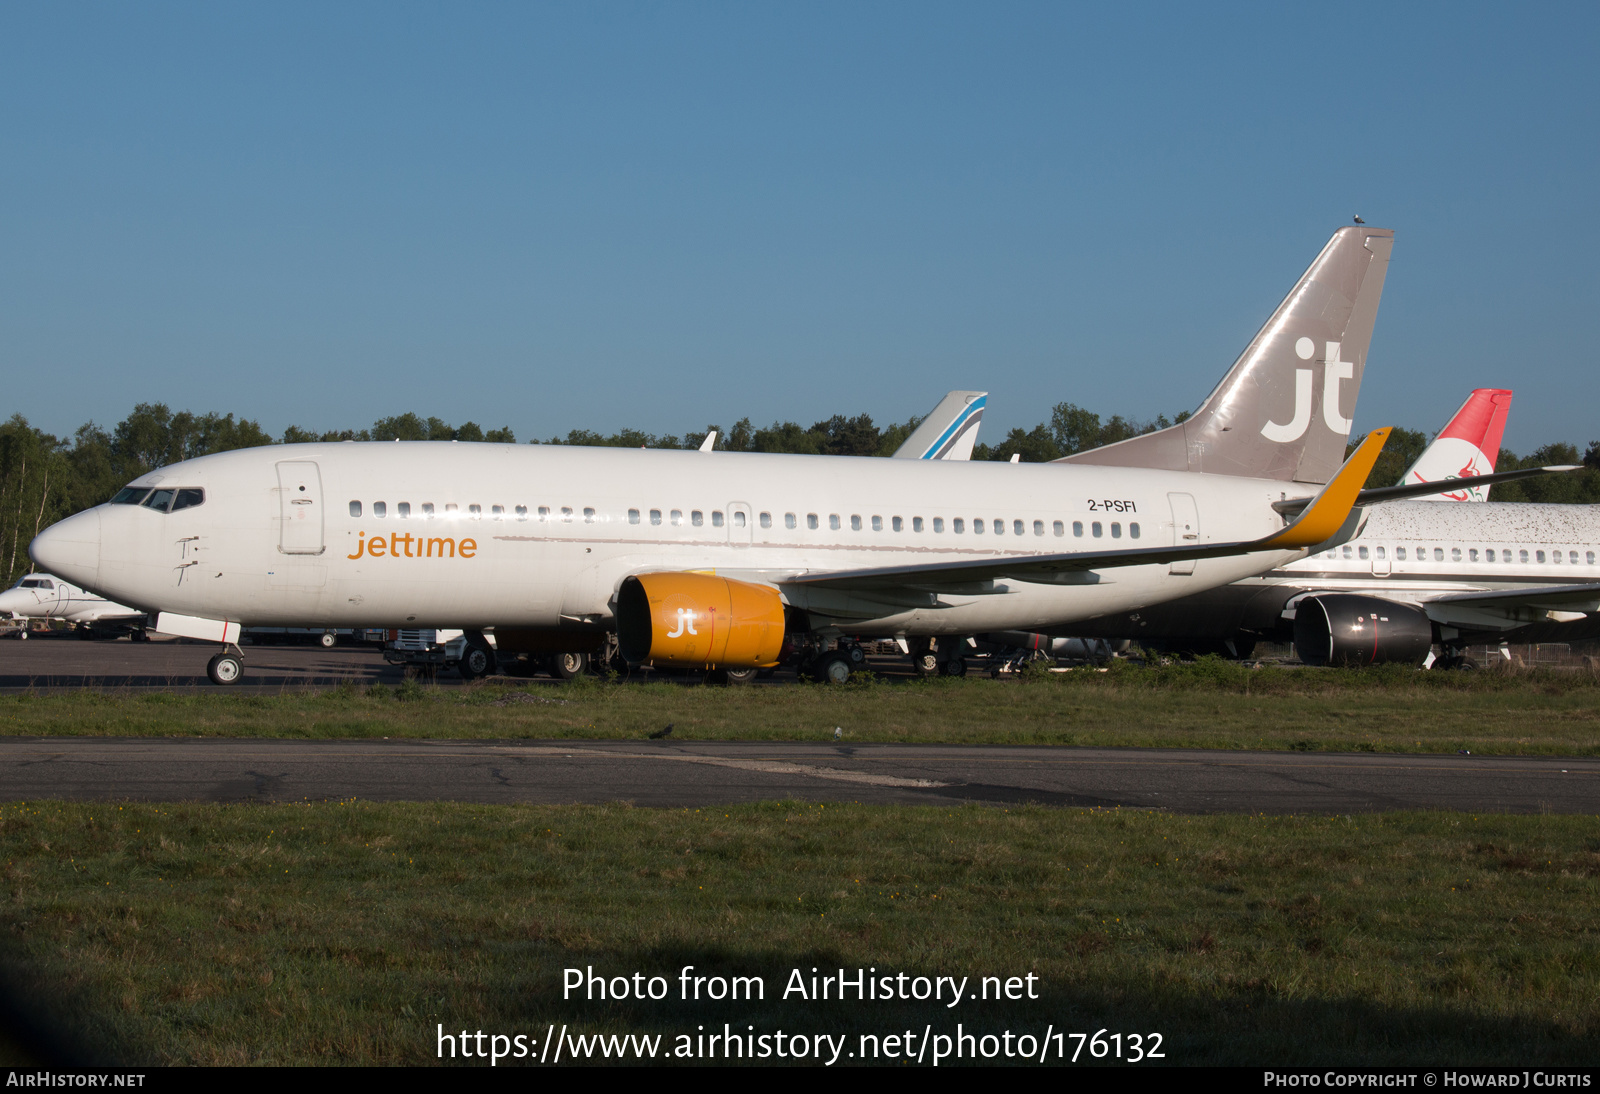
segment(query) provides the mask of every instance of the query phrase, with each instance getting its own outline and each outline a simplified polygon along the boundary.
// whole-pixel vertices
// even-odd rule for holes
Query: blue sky
[[[991,390],[985,438],[1042,420],[1059,400],[1142,419],[1195,406],[1331,233],[1354,213],[1399,233],[1356,422],[1437,429],[1474,385],[1516,389],[1507,446],[1599,439],[1600,368],[1585,330],[1598,308],[1600,238],[1600,7],[1580,5],[709,4],[280,4],[9,4],[0,9],[0,405],[53,432],[119,420],[137,400],[256,416],[267,429],[356,427],[407,409],[543,437],[575,427],[680,432],[748,414],[758,424],[866,412],[882,423],[924,412],[950,387]]]

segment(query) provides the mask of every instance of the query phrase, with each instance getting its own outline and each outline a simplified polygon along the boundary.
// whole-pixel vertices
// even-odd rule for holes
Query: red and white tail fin
[[[1403,483],[1444,481],[1493,473],[1513,392],[1505,389],[1476,389],[1460,409],[1404,476]],[[1440,493],[1415,500],[1484,502],[1488,500],[1490,487],[1484,486]]]

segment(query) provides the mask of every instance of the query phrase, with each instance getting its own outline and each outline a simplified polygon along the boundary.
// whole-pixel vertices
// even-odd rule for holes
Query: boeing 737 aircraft
[[[1294,641],[1302,658],[1312,664],[1432,663],[1434,645],[1444,648],[1437,667],[1469,667],[1462,650],[1466,645],[1502,641],[1573,641],[1600,636],[1600,506],[1486,503],[1491,484],[1523,473],[1492,474],[1512,396],[1507,389],[1478,389],[1402,479],[1408,485],[1455,480],[1478,482],[1373,510],[1356,537],[1260,575],[1171,602],[1066,627],[1077,638],[1136,639],[1154,648],[1248,657],[1259,639]],[[1486,504],[1438,505],[1438,500]]]
[[[23,576],[12,588],[0,594],[0,616],[25,619],[55,619],[79,625],[80,633],[87,635],[89,626],[96,623],[117,623],[132,629],[136,638],[142,634],[145,613],[117,604],[48,574],[29,574]],[[25,638],[28,631],[22,630],[18,635]]]
[[[468,672],[490,671],[495,661],[482,631],[493,627],[501,654],[593,648],[613,629],[629,662],[711,669],[737,679],[776,662],[786,638],[816,653],[815,669],[825,680],[848,676],[857,647],[825,649],[835,638],[952,635],[1042,626],[1129,611],[1272,569],[1353,534],[1353,505],[1427,493],[1431,484],[1393,488],[1380,499],[1360,490],[1388,431],[1375,431],[1342,463],[1393,239],[1390,230],[1350,227],[1337,231],[1191,420],[1138,440],[1156,444],[1147,466],[1039,465],[488,444],[329,443],[247,449],[200,457],[140,476],[110,502],[52,525],[29,546],[36,563],[113,598],[157,612],[156,630],[224,644],[207,671],[219,683],[238,679],[243,663],[235,644],[241,625],[455,627],[469,632]]]

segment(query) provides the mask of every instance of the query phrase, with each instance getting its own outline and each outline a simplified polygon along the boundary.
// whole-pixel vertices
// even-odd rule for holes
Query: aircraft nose
[[[97,585],[100,560],[100,513],[96,510],[90,510],[64,519],[46,529],[33,539],[29,546],[29,555],[39,568],[80,586]]]

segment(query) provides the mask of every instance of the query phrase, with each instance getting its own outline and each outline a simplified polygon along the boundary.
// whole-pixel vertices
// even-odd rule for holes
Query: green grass
[[[1403,814],[1355,817],[1185,817],[1129,812],[760,804],[702,811],[347,803],[264,806],[39,803],[0,806],[0,931],[10,944],[8,963],[39,1012],[55,1014],[108,1059],[153,1063],[422,1063],[435,1059],[437,1027],[542,1036],[550,1023],[578,1032],[696,1033],[696,1025],[848,1034],[965,1030],[1162,1032],[1167,1063],[1595,1064],[1600,1049],[1600,845],[1593,818]],[[965,1002],[953,1010],[921,1004],[805,1003],[778,999],[791,968],[973,976],[1039,976],[1037,1002]],[[685,964],[705,975],[764,975],[766,1000],[747,1004],[562,1001],[563,968],[676,979]]]
[[[47,693],[0,696],[0,735],[211,735],[272,737],[639,738],[671,721],[675,740],[831,740],[836,726],[853,742],[931,742],[1448,752],[1463,748],[1482,754],[1600,755],[1600,678],[1588,673],[1425,673],[1407,669],[1355,671],[1259,669],[1204,659],[1192,664],[1147,669],[1118,662],[1111,672],[1084,671],[1018,680],[954,679],[718,689],[671,682],[610,684],[591,680],[572,686],[491,682],[467,688],[436,688],[417,684],[259,696],[217,693]]]

